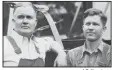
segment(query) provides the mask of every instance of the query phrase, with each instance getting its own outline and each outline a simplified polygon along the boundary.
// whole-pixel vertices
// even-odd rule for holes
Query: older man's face
[[[89,16],[85,18],[83,26],[83,30],[85,38],[90,41],[94,41],[99,39],[102,35],[104,30],[105,30],[106,27],[104,26],[103,25],[101,21],[100,16],[94,15],[96,16]]]
[[[29,6],[27,7],[19,7],[15,10],[14,15],[15,29],[17,32],[23,34],[23,35],[28,34],[32,34],[35,29],[35,28],[37,24],[36,14],[33,8]]]

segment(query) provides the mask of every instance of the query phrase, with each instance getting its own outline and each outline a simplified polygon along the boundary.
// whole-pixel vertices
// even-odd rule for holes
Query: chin
[[[93,42],[97,40],[96,38],[86,38],[87,40]]]
[[[32,33],[34,31],[30,30],[21,30],[22,33]]]
[[[27,36],[32,35],[33,32],[31,31],[20,31],[20,34],[24,36]]]

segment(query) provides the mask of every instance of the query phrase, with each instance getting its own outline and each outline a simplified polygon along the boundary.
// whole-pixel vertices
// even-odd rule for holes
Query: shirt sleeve
[[[51,50],[52,45],[53,47],[54,40],[53,39],[49,37],[44,37],[46,38],[43,38],[45,42],[46,46],[45,45],[45,50],[46,52]]]
[[[66,59],[67,59],[67,64],[68,66],[72,66],[72,64],[71,53],[72,52],[68,51]]]
[[[46,52],[50,50],[51,45],[53,41],[53,39],[49,37],[45,37],[41,38],[35,37],[34,40],[35,45],[39,48],[39,52]]]
[[[36,45],[39,49],[40,55],[44,56],[42,57],[45,58],[45,55],[47,51],[53,51],[57,53],[61,52],[59,51],[63,49],[62,48],[60,44],[53,40],[54,39],[50,37],[36,38],[35,36],[34,41]]]
[[[112,55],[111,50],[111,46],[109,46],[109,50],[108,51],[107,56],[108,62],[109,60],[108,66],[112,66]]]
[[[45,39],[47,43],[46,50],[47,51],[52,51],[57,53],[58,54],[62,53],[63,51],[64,53],[63,47],[56,41],[55,41],[51,38],[47,38]]]
[[[19,60],[20,60],[17,54],[15,53],[13,48],[11,44],[5,36],[4,39],[4,52],[3,50],[4,54],[4,57],[3,62],[4,66],[18,66]]]
[[[46,53],[46,52],[50,50],[51,44],[50,43],[54,40],[51,38],[47,37],[37,38],[39,37],[34,37],[33,40],[35,44],[38,49],[40,54],[39,53],[39,57],[45,59]]]

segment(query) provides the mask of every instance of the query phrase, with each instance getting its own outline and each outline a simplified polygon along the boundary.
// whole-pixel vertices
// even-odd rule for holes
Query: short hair
[[[14,13],[18,7],[22,7],[25,6],[23,7],[28,6],[32,7],[36,14],[36,16],[37,20],[39,16],[38,13],[37,8],[30,2],[20,2],[16,4],[15,4],[13,12],[14,15]]]
[[[40,23],[41,20],[45,18],[44,17],[43,13],[37,10],[38,9],[35,5],[30,2],[17,2],[14,7],[13,13],[14,15],[14,13],[18,7],[22,7],[25,6],[23,7],[28,6],[32,7],[36,14],[37,23]],[[38,27],[41,25],[37,24],[36,28],[40,28]]]
[[[84,13],[83,19],[84,21],[86,17],[91,16],[97,15],[100,16],[101,21],[103,24],[103,26],[105,26],[107,21],[107,18],[105,14],[100,10],[93,8],[89,8],[91,9],[87,9]]]

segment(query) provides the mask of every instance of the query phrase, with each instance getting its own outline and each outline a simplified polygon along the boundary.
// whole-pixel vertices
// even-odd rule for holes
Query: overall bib
[[[30,59],[23,59],[21,58],[19,62],[18,67],[41,67],[39,66],[44,67],[45,65],[45,63],[43,59],[42,58],[32,59],[34,60]],[[7,36],[8,39],[12,45],[16,54],[21,54],[22,53],[20,48],[18,46],[15,41],[11,36]],[[38,49],[35,45],[35,48],[38,54],[39,53],[40,54]]]

